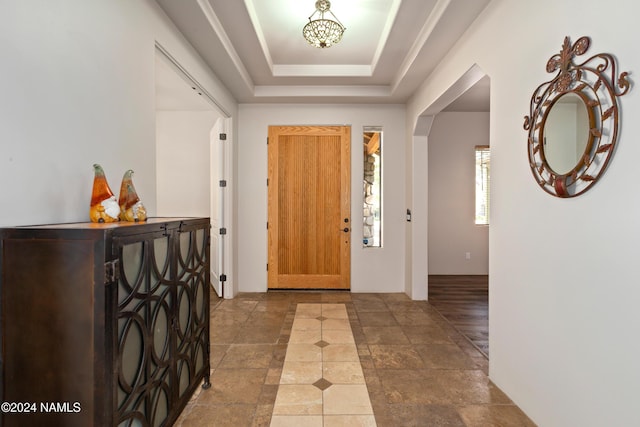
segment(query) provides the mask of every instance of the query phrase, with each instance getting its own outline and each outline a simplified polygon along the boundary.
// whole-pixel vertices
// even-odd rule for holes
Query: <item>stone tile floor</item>
[[[487,378],[488,360],[449,324],[426,301],[413,301],[403,294],[353,294],[345,292],[270,292],[264,293],[242,293],[232,300],[222,300],[212,295],[211,328],[211,388],[197,391],[175,424],[179,427],[213,426],[218,427],[346,426],[411,427],[443,426],[524,427],[536,425]]]

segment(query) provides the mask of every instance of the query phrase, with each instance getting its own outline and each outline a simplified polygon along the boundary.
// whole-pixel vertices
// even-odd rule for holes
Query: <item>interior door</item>
[[[350,284],[350,126],[270,126],[268,146],[268,288],[276,289],[350,289]]]
[[[224,274],[225,236],[220,230],[225,228],[225,220],[224,215],[226,188],[225,172],[224,163],[225,155],[224,140],[219,137],[224,134],[224,126],[223,119],[218,119],[210,132],[211,150],[211,211],[210,215],[211,219],[211,261],[210,265],[211,271],[211,283],[218,297],[223,297]]]

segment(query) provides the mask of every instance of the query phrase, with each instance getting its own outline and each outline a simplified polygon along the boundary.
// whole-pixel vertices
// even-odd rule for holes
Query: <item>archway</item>
[[[488,227],[476,225],[473,214],[475,206],[474,189],[475,162],[474,145],[489,145],[489,77],[475,64],[419,116],[413,130],[412,163],[412,183],[411,268],[411,296],[415,299],[428,299],[445,318],[484,353],[488,355]],[[428,288],[431,279],[432,289]]]

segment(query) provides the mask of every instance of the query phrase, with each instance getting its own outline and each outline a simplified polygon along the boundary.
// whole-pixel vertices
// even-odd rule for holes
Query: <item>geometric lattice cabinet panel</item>
[[[167,426],[173,424],[198,386],[209,387],[209,288],[210,284],[209,235],[209,218],[153,218],[143,223],[80,223],[8,228],[0,229],[0,327],[1,331],[0,376],[0,402],[12,402],[13,407],[2,408],[0,422],[1,426]]]

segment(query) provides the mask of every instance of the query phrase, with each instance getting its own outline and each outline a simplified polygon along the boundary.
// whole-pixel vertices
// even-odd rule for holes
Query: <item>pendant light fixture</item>
[[[330,10],[330,1],[326,0],[318,0],[315,4],[316,9],[313,14],[309,17],[309,22],[303,27],[303,35],[310,45],[320,48],[325,48],[330,47],[340,41],[343,35],[345,28]],[[331,15],[334,19],[329,19],[325,18],[325,13]]]

